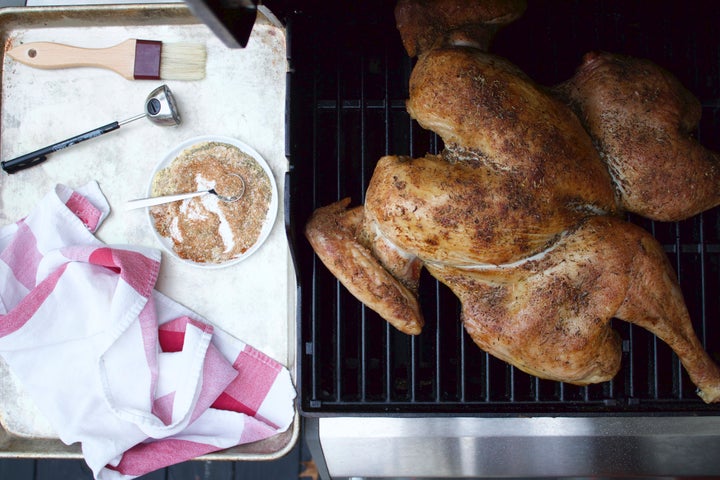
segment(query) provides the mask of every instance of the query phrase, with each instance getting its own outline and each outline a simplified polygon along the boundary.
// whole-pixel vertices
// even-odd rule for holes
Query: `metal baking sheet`
[[[260,153],[272,169],[281,196],[289,167],[285,152],[285,111],[287,60],[285,28],[266,10],[260,13],[246,49],[228,49],[182,5],[170,4],[11,8],[0,10],[0,31],[5,51],[23,42],[46,41],[93,47],[111,46],[129,38],[153,39],[168,43],[185,41],[205,43],[208,52],[206,77],[199,81],[129,81],[108,70],[88,68],[41,70],[22,65],[3,54],[0,99],[0,158],[10,159],[114,121],[121,121],[143,112],[145,98],[156,87],[166,82],[176,98],[183,122],[177,127],[162,127],[142,119],[123,125],[120,129],[52,154],[47,162],[12,175],[0,172],[0,226],[22,219],[57,182],[74,188],[97,180],[113,210],[96,234],[107,244],[137,244],[160,248],[152,233],[145,209],[125,212],[120,207],[124,201],[145,196],[153,169],[168,151],[185,140],[202,135],[219,135],[237,138]],[[237,265],[222,269],[199,269],[185,264],[164,253],[157,289],[287,366],[295,379],[295,305],[296,281],[284,225],[283,201],[269,238],[257,252]],[[79,445],[64,446],[0,358],[0,456],[29,457],[80,457]],[[298,415],[289,431],[268,440],[208,455],[203,459],[268,460],[283,456],[298,440]]]

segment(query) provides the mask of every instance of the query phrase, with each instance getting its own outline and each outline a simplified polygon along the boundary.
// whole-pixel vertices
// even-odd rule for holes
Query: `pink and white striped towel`
[[[288,370],[259,351],[233,337],[154,289],[160,264],[160,253],[153,249],[129,247],[115,248],[107,246],[92,235],[109,212],[109,207],[96,182],[75,190],[58,184],[26,218],[0,229],[0,353],[39,409],[43,412],[66,444],[80,442],[84,457],[97,479],[130,478],[210,452],[267,438],[285,430],[293,423],[295,391]]]

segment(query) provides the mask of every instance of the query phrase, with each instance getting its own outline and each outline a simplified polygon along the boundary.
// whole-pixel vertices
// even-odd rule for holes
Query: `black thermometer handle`
[[[65,140],[10,160],[0,162],[2,169],[8,173],[14,173],[41,163],[47,160],[47,155],[71,146],[83,141],[88,140],[120,128],[120,122],[115,121],[111,123],[97,128]]]

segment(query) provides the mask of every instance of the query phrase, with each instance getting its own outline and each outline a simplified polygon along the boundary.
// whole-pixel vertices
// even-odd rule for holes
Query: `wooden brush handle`
[[[105,48],[84,48],[48,42],[33,42],[20,45],[8,51],[8,55],[15,60],[33,67],[45,69],[55,69],[75,67],[96,67],[112,70],[128,79],[133,80],[136,40],[130,39],[114,46]]]

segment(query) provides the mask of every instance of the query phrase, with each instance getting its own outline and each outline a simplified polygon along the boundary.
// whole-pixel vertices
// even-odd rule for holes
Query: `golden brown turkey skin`
[[[469,2],[465,0],[398,0],[395,9],[396,24],[406,50],[411,57],[419,55],[444,41],[449,33],[473,43],[479,48],[486,50],[492,39],[501,27],[515,20],[523,14],[526,8],[526,0],[488,0],[481,2]]]
[[[463,160],[452,163],[442,156],[428,155],[422,158],[387,156],[379,159],[366,193],[365,214],[393,244],[425,261],[449,263],[460,266],[481,263],[496,264],[514,261],[542,250],[555,240],[560,233],[587,215],[587,210],[578,207],[582,199],[557,196],[552,187],[553,179],[503,171],[477,157],[467,153]],[[452,160],[456,155],[445,152]]]
[[[611,317],[616,317],[647,329],[664,341],[675,351],[706,402],[720,401],[720,371],[704,350],[695,334],[673,271],[662,248],[650,234],[636,226],[613,217],[590,217],[581,223],[577,230],[568,233],[546,252],[516,263],[498,267],[482,266],[463,268],[439,264],[426,264],[426,268],[461,299],[464,325],[474,342],[485,351],[531,374],[544,378],[582,385],[610,380],[621,366],[621,340],[610,326]]]
[[[420,158],[385,157],[379,161],[368,188],[365,205],[366,213],[392,242],[402,249],[424,259],[464,265],[477,262],[498,264],[516,260],[540,251],[564,231],[589,214],[615,213],[615,205],[609,175],[581,124],[567,106],[538,87],[514,66],[505,60],[470,48],[435,48],[420,58],[411,75],[408,111],[422,126],[440,134],[447,145],[443,155]]]
[[[419,59],[411,75],[407,110],[420,125],[439,134],[449,148],[460,145],[462,149],[477,152],[487,165],[502,174],[527,178],[528,194],[554,198],[560,208],[571,208],[598,213],[615,211],[615,202],[609,175],[590,139],[575,115],[567,106],[533,82],[513,64],[502,58],[471,48],[448,47],[434,49]]]
[[[347,208],[351,199],[343,199],[315,211],[306,225],[305,234],[316,253],[326,266],[356,298],[379,314],[401,332],[414,335],[420,333],[424,322],[417,299],[417,293],[407,287],[383,266],[371,246],[363,244],[360,230],[363,224],[363,207]],[[419,276],[419,265],[413,272]]]
[[[573,78],[559,87],[559,91],[568,96],[593,139],[609,169],[622,208],[654,220],[673,221],[684,219],[720,204],[720,159],[717,154],[703,147],[690,135],[700,121],[701,107],[697,99],[681,85],[673,75],[648,60],[607,53],[590,53],[585,56],[582,64]]]

